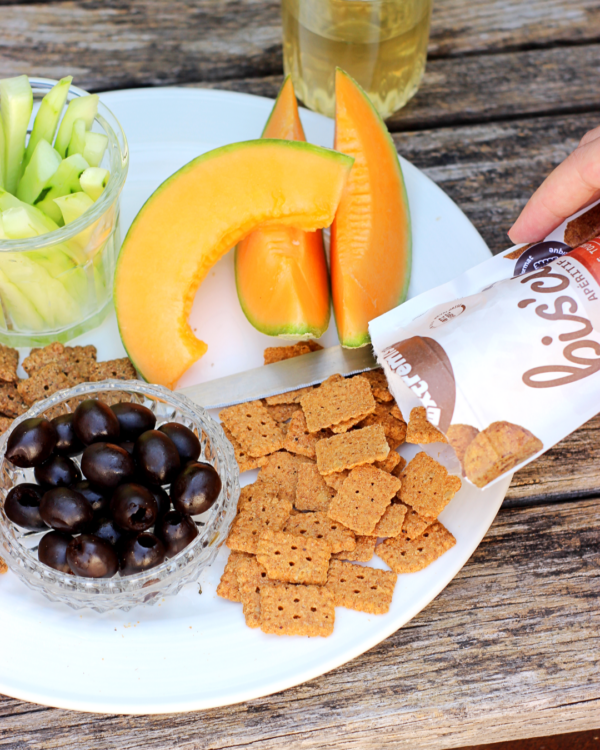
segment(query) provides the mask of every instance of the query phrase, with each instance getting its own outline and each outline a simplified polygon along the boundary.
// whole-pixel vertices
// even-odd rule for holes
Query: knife
[[[373,369],[379,366],[374,357],[370,346],[354,349],[344,349],[340,345],[306,354],[290,359],[184,388],[176,391],[208,409],[219,408],[276,395],[292,390],[321,383],[330,376],[337,373],[347,376]]]

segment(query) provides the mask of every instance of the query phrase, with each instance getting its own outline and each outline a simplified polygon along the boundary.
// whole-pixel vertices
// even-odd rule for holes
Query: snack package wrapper
[[[398,405],[406,418],[414,407],[425,407],[428,421],[440,430],[455,450],[467,480],[482,488],[533,460],[600,411],[600,203],[573,216],[542,242],[510,249],[473,268],[451,282],[420,295],[371,322],[369,328],[376,355],[385,372]]]

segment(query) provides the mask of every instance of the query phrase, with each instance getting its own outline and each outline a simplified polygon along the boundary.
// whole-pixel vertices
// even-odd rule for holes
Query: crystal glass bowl
[[[232,447],[218,423],[212,419],[204,409],[188,399],[162,387],[134,381],[111,381],[84,384],[60,391],[34,406],[25,414],[18,418],[0,440],[0,553],[11,570],[30,587],[55,602],[61,602],[75,609],[88,607],[100,613],[118,609],[126,611],[140,604],[154,604],[163,597],[177,594],[184,584],[197,581],[202,570],[213,562],[220,546],[226,539],[235,514],[239,492],[239,472]],[[111,579],[91,579],[63,573],[42,564],[37,558],[37,548],[40,539],[47,531],[35,532],[22,529],[11,522],[4,513],[4,501],[9,490],[16,484],[35,481],[32,469],[21,469],[8,462],[4,456],[8,437],[17,425],[28,418],[43,416],[49,419],[74,410],[79,402],[88,398],[97,398],[111,404],[125,400],[141,403],[151,409],[157,417],[157,427],[166,422],[177,421],[194,431],[201,443],[200,460],[214,465],[222,481],[222,490],[215,504],[205,513],[194,517],[199,533],[192,543],[174,557],[155,567],[137,574],[121,577],[119,573]]]

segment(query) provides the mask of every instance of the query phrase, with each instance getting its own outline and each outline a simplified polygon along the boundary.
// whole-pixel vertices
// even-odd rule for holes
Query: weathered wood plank
[[[93,90],[270,75],[281,71],[281,27],[278,0],[123,0],[85,0],[81,2],[28,3],[8,5],[3,8],[0,36],[0,77],[25,73],[53,78],[73,73],[79,86]],[[465,5],[464,0],[436,0],[432,20],[430,57],[439,57],[570,43],[578,44],[600,40],[600,8],[596,0],[474,0]]]
[[[324,747],[334,750],[443,749],[478,743],[595,728],[600,714],[600,613],[597,604],[600,593],[600,502],[591,500],[557,506],[502,511],[481,546],[450,586],[421,614],[385,642],[345,666],[307,684],[273,696],[232,707],[193,714],[146,717],[93,716],[38,707],[7,699],[0,701],[0,746],[4,748],[102,750],[108,746],[131,750],[253,748],[257,750],[318,750]]]

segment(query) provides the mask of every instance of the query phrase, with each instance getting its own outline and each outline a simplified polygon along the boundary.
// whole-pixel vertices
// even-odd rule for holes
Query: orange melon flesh
[[[326,259],[321,231],[307,233],[289,226],[261,227],[239,243],[236,249],[235,261],[236,283],[240,304],[249,322],[258,330],[268,335],[301,338],[319,337],[327,330],[330,314],[329,285]],[[280,91],[262,137],[305,141],[291,79],[288,75]]]
[[[264,139],[233,144],[208,152],[190,162],[164,182],[145,203],[132,224],[123,244],[116,269],[114,290],[115,304],[121,337],[130,358],[146,380],[173,388],[180,377],[207,349],[206,344],[196,338],[189,325],[188,318],[196,291],[212,266],[234,245],[259,225],[286,225],[309,231],[328,226],[333,219],[352,161],[350,157],[304,143]]]
[[[409,207],[397,152],[387,129],[366,94],[350,76],[338,69],[336,73],[336,104],[335,149],[355,158],[355,162],[345,187],[331,232],[330,270],[334,311],[340,342],[344,347],[359,347],[369,343],[368,322],[404,302],[410,277],[411,257],[411,233]]]

